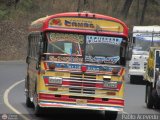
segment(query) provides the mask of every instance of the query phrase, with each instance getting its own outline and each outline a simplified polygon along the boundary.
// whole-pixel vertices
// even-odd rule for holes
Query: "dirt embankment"
[[[15,21],[11,22],[13,21],[4,21],[0,22],[0,60],[24,60],[26,55],[27,48],[26,44],[27,46],[27,24],[25,27],[24,23],[22,28],[22,24],[17,24],[18,20],[17,22]]]

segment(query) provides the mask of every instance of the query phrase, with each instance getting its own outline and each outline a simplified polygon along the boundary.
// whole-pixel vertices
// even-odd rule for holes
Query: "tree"
[[[89,5],[89,1],[87,0],[83,0],[82,5],[82,9],[85,10],[87,9]],[[81,0],[78,0],[78,3],[77,12],[81,11],[80,10],[81,4]]]
[[[6,6],[10,6],[9,7],[13,5],[14,5],[14,6],[16,10],[17,5],[20,0],[6,0]]]
[[[20,0],[16,0],[14,1],[15,7],[16,10],[17,5]]]
[[[92,4],[93,4],[92,12],[95,12],[95,0],[93,0]]]
[[[160,1],[158,0],[150,0],[151,3],[156,5],[160,5]]]
[[[123,6],[123,8],[121,12],[122,16],[123,14],[124,19],[126,19],[128,15],[129,10],[133,1],[134,0],[125,0],[125,2]]]
[[[89,1],[88,0],[84,0],[83,9],[84,11],[88,11],[87,10],[89,6]]]
[[[78,3],[77,12],[81,11],[80,10],[80,0],[78,0]]]
[[[139,5],[140,1],[138,0],[137,0],[137,4],[136,17],[136,21],[139,25]]]
[[[142,25],[144,21],[145,14],[147,6],[147,4],[148,0],[144,0],[144,5],[142,11],[142,13],[140,21],[140,25]]]

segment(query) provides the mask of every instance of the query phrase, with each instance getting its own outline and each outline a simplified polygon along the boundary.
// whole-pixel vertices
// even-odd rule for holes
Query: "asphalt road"
[[[52,109],[49,111],[51,112],[47,111],[48,112],[52,114],[47,114],[39,118],[35,116],[34,116],[32,108],[27,108],[25,105],[24,84],[24,80],[26,72],[26,67],[25,62],[21,61],[12,61],[10,62],[0,62],[0,120],[2,115],[6,114],[10,117],[19,119],[34,120],[53,120],[54,117],[54,120],[75,120],[75,115],[77,120],[77,118],[86,120],[87,117],[87,119],[98,120],[105,120],[104,117],[104,112],[98,111],[76,110],[60,109],[58,110]],[[124,113],[122,114],[120,113],[117,119],[118,120],[122,120],[122,116],[125,114],[129,115],[136,114],[160,114],[160,110],[151,109],[147,109],[144,101],[145,93],[145,85],[131,85],[128,80],[126,80],[125,93],[125,101],[126,99]],[[13,116],[13,115],[18,112],[21,116]]]

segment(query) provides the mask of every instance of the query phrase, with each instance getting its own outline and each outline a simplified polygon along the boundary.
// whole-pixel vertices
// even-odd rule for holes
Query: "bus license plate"
[[[77,99],[76,102],[77,105],[87,105],[87,100],[83,99]]]
[[[49,79],[49,83],[54,84],[62,84],[62,78],[50,77]]]
[[[117,87],[117,82],[112,82],[104,81],[104,86],[110,88],[116,89]]]

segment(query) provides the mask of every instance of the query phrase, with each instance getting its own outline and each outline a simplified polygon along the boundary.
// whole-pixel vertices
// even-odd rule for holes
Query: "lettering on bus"
[[[58,33],[50,33],[50,40],[54,42],[63,40],[68,41],[74,42],[77,43],[77,42],[81,44],[85,43],[84,42],[84,35],[68,34]]]
[[[94,36],[87,36],[87,44],[98,43],[104,43],[116,45],[120,45],[122,41],[122,38],[108,37]]]
[[[80,63],[84,60],[82,58],[76,57],[66,57],[60,56],[56,57],[54,56],[50,56],[49,59],[51,61],[59,61],[72,62],[80,62]]]
[[[65,24],[64,22],[65,26],[69,27],[73,27],[84,28],[92,28],[92,29],[96,27],[90,22],[86,21],[83,21],[72,20],[68,21],[70,20],[65,20]]]
[[[109,63],[114,64],[118,62],[120,58],[119,56],[109,57],[102,57],[96,56],[94,57],[90,56],[86,56],[85,59],[85,61],[91,62],[104,63]]]

